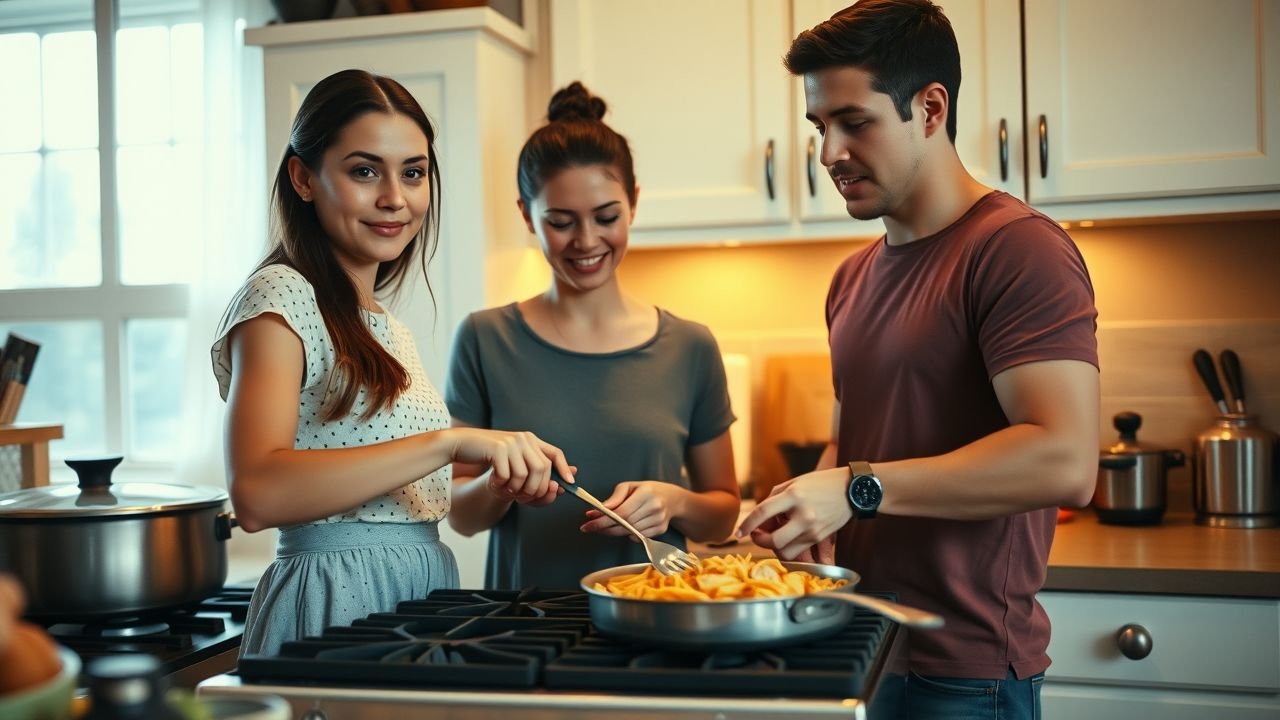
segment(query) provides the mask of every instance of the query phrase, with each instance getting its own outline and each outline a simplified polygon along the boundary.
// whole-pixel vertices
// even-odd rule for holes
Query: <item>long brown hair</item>
[[[321,226],[315,208],[298,195],[289,177],[288,161],[295,156],[310,170],[319,171],[323,155],[349,123],[370,112],[404,115],[414,121],[426,136],[429,148],[428,171],[430,202],[422,228],[397,259],[378,264],[374,291],[397,295],[417,257],[434,304],[434,296],[427,273],[427,261],[434,255],[438,237],[440,198],[440,180],[434,128],[416,99],[397,81],[360,70],[343,70],[318,82],[304,98],[293,123],[288,146],[280,163],[272,193],[275,244],[258,267],[281,263],[297,270],[314,288],[317,304],[334,347],[337,393],[325,400],[323,421],[334,421],[350,413],[361,387],[367,388],[368,400],[361,419],[368,420],[381,408],[390,408],[411,383],[407,370],[371,335],[361,314],[358,292],[352,280],[339,263],[331,240]]]

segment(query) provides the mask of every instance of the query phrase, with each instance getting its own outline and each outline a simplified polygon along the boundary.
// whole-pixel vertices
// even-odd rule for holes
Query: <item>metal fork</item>
[[[646,537],[632,525],[602,503],[584,488],[565,482],[558,474],[553,473],[554,480],[566,490],[616,522],[632,533],[642,543],[651,564],[663,575],[672,575],[701,566],[696,556],[681,550],[675,546]]]

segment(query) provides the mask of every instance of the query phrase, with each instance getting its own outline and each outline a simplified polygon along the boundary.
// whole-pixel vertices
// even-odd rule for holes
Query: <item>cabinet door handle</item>
[[[1038,127],[1039,136],[1040,174],[1042,178],[1047,178],[1049,156],[1047,118],[1044,114],[1039,116],[1039,129]]]
[[[1140,660],[1148,656],[1153,648],[1153,640],[1149,631],[1143,626],[1131,623],[1121,627],[1116,637],[1117,646],[1123,655],[1132,660]]]
[[[1003,118],[1000,120],[998,137],[999,149],[1000,176],[1002,182],[1007,182],[1008,178],[1008,167],[1009,157],[1007,120]]]
[[[808,140],[807,153],[807,176],[809,193],[811,197],[816,197],[816,143],[815,139],[812,135]]]
[[[765,168],[765,178],[768,195],[770,201],[775,200],[774,169],[774,140],[770,139],[766,148],[764,170]]]

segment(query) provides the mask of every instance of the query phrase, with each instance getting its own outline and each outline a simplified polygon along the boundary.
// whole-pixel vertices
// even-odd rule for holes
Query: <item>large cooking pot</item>
[[[25,587],[28,598],[27,615],[44,620],[83,620],[178,607],[198,602],[222,588],[227,572],[226,540],[235,524],[234,516],[222,510],[228,495],[220,490],[159,483],[111,483],[110,473],[122,457],[65,461],[79,474],[79,485],[53,485],[0,494],[0,571],[14,574]]]
[[[583,577],[580,585],[588,594],[592,623],[604,634],[638,644],[682,649],[715,648],[719,650],[746,650],[806,642],[837,632],[847,624],[857,606],[867,609],[907,625],[926,629],[941,627],[944,621],[937,615],[871,596],[859,594],[853,590],[860,578],[857,573],[841,567],[815,563],[781,562],[786,569],[846,581],[847,585],[834,590],[800,596],[706,601],[646,600],[616,596],[596,589],[595,584],[605,584],[615,576],[642,572],[650,564],[640,563],[601,570]]]

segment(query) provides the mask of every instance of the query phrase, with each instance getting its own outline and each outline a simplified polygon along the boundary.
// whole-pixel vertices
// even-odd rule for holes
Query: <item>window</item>
[[[171,464],[179,426],[191,261],[183,236],[202,222],[204,78],[200,8],[197,0],[8,0],[0,5],[0,97],[5,98],[0,120],[0,340],[11,330],[42,345],[18,420],[64,424],[65,439],[50,446],[55,457],[96,453],[121,453],[132,464]]]

